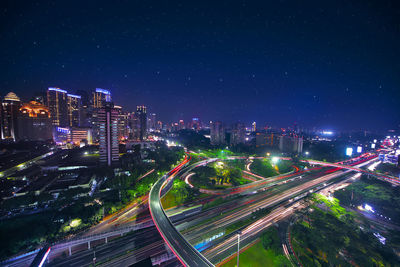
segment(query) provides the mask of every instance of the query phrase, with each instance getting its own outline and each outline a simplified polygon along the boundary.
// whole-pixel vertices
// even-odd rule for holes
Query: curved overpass
[[[161,177],[153,186],[150,192],[149,201],[150,212],[157,229],[160,233],[162,237],[169,247],[184,266],[215,266],[210,262],[184,238],[174,226],[164,211],[161,204],[160,197],[167,191],[171,184],[176,173],[180,171],[190,160],[187,155],[183,162],[167,174]]]

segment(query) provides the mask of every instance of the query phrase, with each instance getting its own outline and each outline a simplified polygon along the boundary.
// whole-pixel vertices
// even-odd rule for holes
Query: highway
[[[162,189],[167,183],[172,181],[176,171],[179,171],[189,160],[186,158],[178,167],[174,169],[175,171],[161,177],[153,186],[150,192],[149,199],[149,204],[151,215],[157,228],[164,240],[180,261],[185,266],[214,266],[203,255],[192,246],[189,243],[176,229],[163,210],[160,199]]]
[[[184,266],[214,266],[205,257],[189,243],[196,244],[202,235],[213,233],[249,216],[257,209],[268,207],[275,208],[269,215],[268,219],[263,221],[264,228],[271,221],[276,221],[290,215],[292,211],[286,211],[287,207],[283,210],[279,205],[296,195],[302,194],[317,187],[326,182],[351,171],[338,171],[325,175],[327,167],[310,169],[306,172],[299,172],[272,177],[241,186],[234,189],[224,190],[224,196],[239,196],[218,206],[185,218],[174,226],[163,209],[160,202],[160,196],[166,193],[174,178],[179,176],[185,178],[196,167],[210,163],[219,159],[210,159],[186,166],[190,160],[186,157],[184,161],[168,174],[160,178],[158,182],[154,185],[150,193],[150,206],[151,218],[146,218],[145,222],[152,218],[156,224],[156,228],[152,227],[138,231],[132,235],[124,236],[113,242],[97,246],[96,251],[97,262],[108,260],[106,266],[116,266],[132,264],[150,256],[165,255],[167,251],[157,233],[157,229],[166,243]],[[86,266],[92,262],[93,256],[93,250],[86,250],[75,254],[58,263],[54,262],[50,265],[61,266]],[[213,262],[218,262],[228,256],[231,249],[228,241],[226,249],[222,249],[217,253],[213,247],[208,247],[203,253]],[[133,205],[106,222],[114,221],[123,222],[125,227],[128,219],[134,214],[137,206]],[[146,240],[141,240],[141,231],[146,231],[151,229],[148,234],[152,236],[158,236],[158,241],[151,239],[154,243],[146,245]],[[219,243],[225,243],[229,235],[225,235],[214,242],[216,249]],[[249,234],[249,239],[245,239],[247,235],[245,231],[244,240],[250,242],[255,235]],[[216,218],[207,224],[202,222],[211,218]],[[240,198],[239,195],[246,195]]]

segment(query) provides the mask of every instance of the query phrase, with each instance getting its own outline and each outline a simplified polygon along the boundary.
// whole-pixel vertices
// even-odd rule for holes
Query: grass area
[[[253,245],[240,254],[239,259],[239,265],[242,266],[260,267],[269,266],[275,266],[275,261],[276,256],[272,250],[265,250],[262,245],[262,243],[258,240],[256,244]],[[237,261],[237,257],[235,256],[227,262],[220,266],[227,267],[236,266]]]
[[[180,197],[174,195],[172,190],[171,190],[161,199],[161,203],[164,209],[166,209],[171,208],[176,206],[180,203],[178,198]]]
[[[339,201],[338,199],[331,197],[329,198],[324,195],[320,194],[314,194],[314,199],[318,205],[323,203],[325,206],[329,208],[333,215],[334,215],[338,218],[339,218],[344,215],[350,214],[350,213],[346,211],[346,209],[340,206]]]

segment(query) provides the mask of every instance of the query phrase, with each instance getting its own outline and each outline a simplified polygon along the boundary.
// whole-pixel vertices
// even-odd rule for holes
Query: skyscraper
[[[293,136],[295,137],[289,136],[281,136],[280,138],[279,147],[280,151],[284,152],[293,153],[301,153],[303,149],[303,140],[301,137]]]
[[[100,162],[108,165],[109,166],[118,161],[119,157],[118,127],[118,110],[114,108],[113,104],[110,102],[105,102],[103,107],[98,110],[98,118],[100,133],[99,148],[100,158]]]
[[[146,106],[142,105],[143,106],[137,106],[137,110],[136,113],[139,119],[140,127],[140,132],[139,139],[142,140],[146,139],[147,135],[147,111]]]
[[[225,129],[222,123],[223,122],[217,121],[215,122],[210,122],[210,140],[212,145],[218,145],[225,144]]]
[[[76,127],[81,126],[81,115],[82,111],[81,98],[79,95],[67,94],[68,114],[68,118],[69,126],[72,127]]]
[[[68,114],[67,95],[67,91],[59,88],[55,88],[51,87],[47,89],[47,103],[50,113],[52,121],[53,126],[57,126],[64,127],[68,126]]]
[[[118,140],[124,140],[128,139],[129,134],[128,129],[128,121],[129,115],[125,112],[123,110],[121,106],[116,106],[115,104],[114,108],[117,109],[118,113]]]
[[[4,97],[2,104],[2,109],[1,138],[4,139],[11,139],[16,141],[18,134],[18,127],[17,120],[19,113],[19,109],[21,105],[19,97],[15,93],[11,92]]]
[[[100,88],[96,88],[94,92],[92,94],[92,107],[95,108],[102,108],[106,102],[111,102],[111,94],[109,90],[104,89]]]
[[[148,127],[149,131],[155,131],[157,127],[156,126],[157,123],[156,118],[156,114],[154,113],[150,113],[149,116],[148,123]]]
[[[230,143],[231,145],[235,145],[246,142],[245,141],[245,127],[243,123],[239,123],[239,122],[233,125],[230,137]]]
[[[256,127],[256,122],[253,122],[252,124],[251,131],[254,132],[255,132],[257,128]]]

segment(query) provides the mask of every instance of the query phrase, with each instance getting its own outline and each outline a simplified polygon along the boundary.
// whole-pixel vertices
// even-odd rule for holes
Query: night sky
[[[219,120],[229,123],[237,121],[246,122],[257,121],[257,125],[290,126],[295,123],[307,127],[323,127],[340,130],[366,129],[375,130],[398,129],[400,122],[400,10],[398,1],[353,1],[283,1],[57,1],[53,2],[17,1],[1,1],[0,20],[0,89],[2,97],[11,90],[27,101],[36,91],[43,91],[50,86],[60,87],[72,93],[79,89],[90,90],[98,87],[111,89],[115,103],[129,111],[143,103],[163,121],[172,121],[197,117],[204,121]]]

